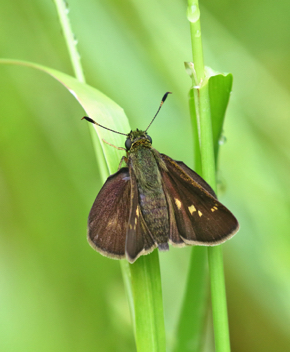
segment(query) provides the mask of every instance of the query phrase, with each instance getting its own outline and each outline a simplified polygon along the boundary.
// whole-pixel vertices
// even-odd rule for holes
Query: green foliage
[[[1,298],[0,351],[135,351],[135,344],[119,263],[96,254],[86,242],[85,226],[89,210],[107,170],[101,175],[95,161],[85,122],[79,119],[85,114],[69,93],[51,78],[30,69],[0,66],[1,81],[0,180],[1,198],[0,245]],[[288,278],[289,268],[289,168],[289,75],[286,70],[289,47],[287,43],[289,2],[281,2],[275,8],[270,0],[262,3],[244,2],[242,12],[239,3],[218,2],[211,1],[201,11],[206,64],[219,70],[232,72],[235,78],[231,103],[228,110],[223,133],[228,141],[219,150],[219,188],[223,191],[221,199],[237,216],[242,228],[236,237],[224,245],[227,292],[232,349],[236,351],[259,352],[288,351],[290,343],[287,327],[290,319]],[[191,60],[185,3],[177,2],[125,2],[114,0],[104,2],[87,0],[83,2],[69,1],[70,17],[77,37],[88,84],[110,97],[125,109],[132,128],[147,126],[158,106],[161,97],[168,89],[174,93],[163,107],[159,117],[149,129],[155,148],[192,166],[192,139],[187,98],[190,82],[184,71],[183,62]],[[73,75],[53,3],[40,1],[26,2],[4,0],[0,15],[1,25],[0,31],[2,56],[39,63]],[[190,249],[172,249],[160,256],[168,347],[173,346],[172,337],[180,310],[187,272]],[[213,351],[211,338],[206,341],[205,351]],[[113,145],[115,136],[109,133],[105,139]],[[268,26],[270,17],[275,26]],[[115,149],[105,145],[114,154]]]

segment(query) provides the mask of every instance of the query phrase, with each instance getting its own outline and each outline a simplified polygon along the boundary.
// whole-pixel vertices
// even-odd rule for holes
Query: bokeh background
[[[110,260],[93,251],[86,242],[86,223],[89,210],[101,184],[87,124],[79,120],[85,114],[71,94],[46,74],[24,67],[0,66],[0,203],[0,350],[4,352],[27,351],[134,351],[135,347],[129,312],[118,261]],[[233,90],[224,128],[225,143],[221,146],[218,177],[220,199],[236,214],[242,229],[233,239],[224,245],[225,266],[232,350],[236,352],[277,352],[290,350],[290,142],[290,77],[289,62],[290,40],[290,2],[285,0],[227,1],[201,1],[202,31],[206,64],[216,70],[234,73]],[[183,62],[191,60],[189,25],[186,18],[186,1],[167,1],[69,0],[71,22],[77,39],[87,82],[107,95],[124,108],[132,127],[145,128],[156,111],[163,94],[169,90],[174,93],[166,102],[159,117],[149,129],[156,149],[193,167],[192,137],[186,96],[191,82],[185,71]],[[73,74],[54,4],[50,1],[1,0],[0,37],[1,57],[31,61]],[[169,346],[175,329],[186,279],[190,249],[172,249],[160,256],[163,285],[165,317]],[[213,351],[213,341],[209,337],[204,350]]]

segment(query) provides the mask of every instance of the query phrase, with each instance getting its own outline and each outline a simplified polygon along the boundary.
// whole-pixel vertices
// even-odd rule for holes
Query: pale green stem
[[[68,3],[64,0],[54,0],[57,10],[59,17],[60,23],[62,27],[63,33],[67,46],[72,64],[76,78],[81,82],[85,83],[85,78],[82,67],[79,53],[77,49],[77,41],[75,36],[72,30],[70,22],[68,15],[69,11]]]
[[[133,294],[135,318],[135,334],[137,349],[138,352],[166,352],[166,344],[164,320],[161,281],[158,250],[156,249],[150,255],[142,256],[134,263],[130,264],[131,282]]]
[[[194,96],[200,144],[202,173],[203,178],[209,183],[214,190],[216,190],[214,150],[212,131],[208,85],[205,80],[205,76],[201,36],[200,15],[198,0],[189,0],[188,5],[187,16],[190,22],[192,46],[193,60],[195,72],[193,79]],[[216,352],[230,352],[230,345],[228,324],[226,298],[222,254],[222,250],[220,246],[208,247],[208,257],[210,274],[212,305]]]

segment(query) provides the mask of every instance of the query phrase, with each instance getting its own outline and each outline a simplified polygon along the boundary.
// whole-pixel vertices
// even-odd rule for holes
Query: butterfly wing
[[[150,253],[157,245],[153,239],[153,237],[148,228],[143,217],[140,207],[139,203],[139,199],[137,183],[135,175],[132,167],[129,167],[130,172],[131,188],[130,211],[129,220],[126,238],[126,256],[129,262],[133,263],[139,256]]]
[[[165,195],[169,206],[170,226],[170,241],[173,245],[180,246],[185,244],[194,245],[216,245],[222,243],[234,235],[238,230],[239,226],[237,221],[233,214],[223,205],[217,200],[215,194],[209,185],[203,179],[181,162],[177,162],[163,154],[159,154],[167,167],[168,171],[161,169]]]
[[[178,165],[190,178],[194,180],[198,183],[208,192],[213,196],[216,198],[217,198],[216,194],[207,182],[195,172],[182,162],[180,161],[175,161]]]
[[[122,168],[116,173],[110,176],[105,183],[98,195],[93,205],[89,215],[88,224],[88,240],[91,246],[105,256],[116,259],[120,259],[125,258],[125,247],[127,227],[130,211],[130,200],[131,188],[130,177],[128,168]]]

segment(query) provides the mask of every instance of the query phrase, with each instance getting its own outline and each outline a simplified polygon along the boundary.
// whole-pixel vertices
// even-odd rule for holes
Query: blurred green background
[[[85,114],[71,94],[46,74],[24,67],[0,66],[0,111],[1,117],[0,140],[0,352],[25,351],[134,351],[135,347],[129,312],[118,261],[110,260],[93,251],[86,242],[86,225],[88,213],[101,184],[87,125],[79,119]],[[220,198],[240,220],[241,230],[232,240],[223,245],[232,348],[233,352],[290,351],[290,238],[289,234],[290,214],[290,95],[289,53],[290,49],[289,1],[218,1],[201,1],[202,31],[206,64],[216,70],[234,73],[233,91],[224,126],[225,143],[221,146],[219,169]],[[150,128],[150,134],[157,150],[193,166],[192,138],[187,101],[191,81],[185,72],[183,62],[192,60],[185,1],[167,1],[69,0],[70,18],[77,39],[87,82],[107,95],[124,108],[132,127],[145,128],[156,111],[162,96],[167,90],[174,93],[166,102],[158,118]],[[0,37],[1,57],[31,61],[73,74],[53,1],[34,0],[26,2],[1,0]],[[190,249],[172,249],[160,255],[168,346],[172,339],[182,299],[188,264]],[[210,336],[204,350],[213,352],[213,342]]]

